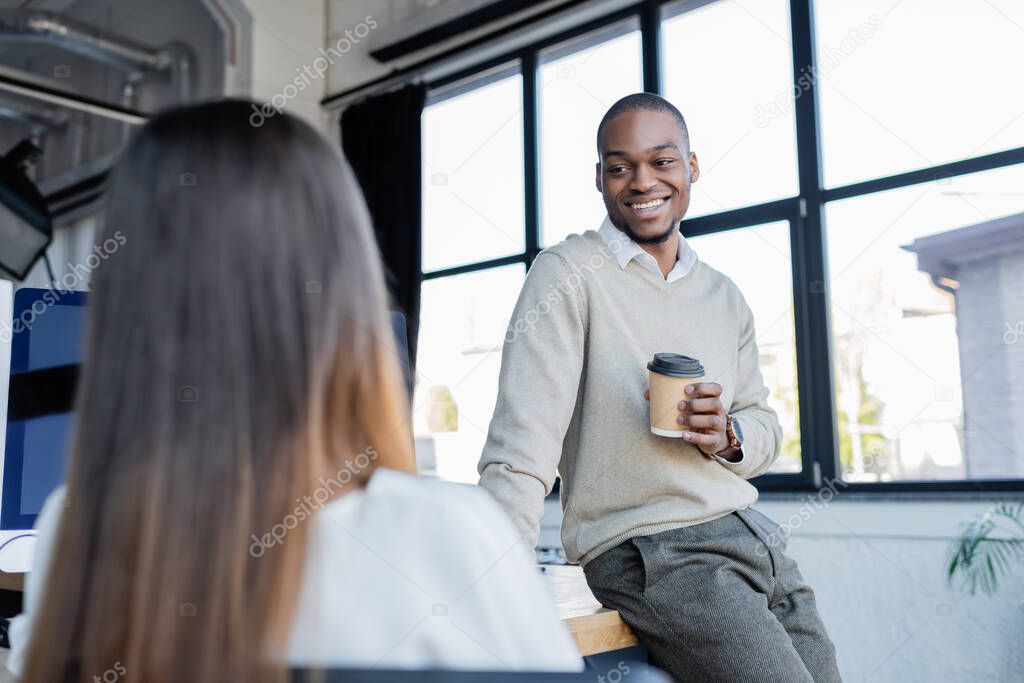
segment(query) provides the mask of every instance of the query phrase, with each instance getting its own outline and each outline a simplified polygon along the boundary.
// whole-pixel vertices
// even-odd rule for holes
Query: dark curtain
[[[426,95],[426,87],[417,83],[383,95],[371,97],[346,109],[341,116],[341,136],[343,150],[360,184],[372,218],[385,269],[392,307],[406,315],[410,366],[415,366],[420,304],[421,258],[421,117]]]

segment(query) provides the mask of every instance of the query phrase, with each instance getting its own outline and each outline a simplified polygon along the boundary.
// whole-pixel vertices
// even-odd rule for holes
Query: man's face
[[[688,209],[690,184],[697,179],[699,172],[696,156],[689,151],[680,126],[671,114],[654,111],[638,111],[621,114],[607,123],[599,144],[600,159],[596,169],[596,182],[612,223],[639,244],[662,243],[669,238]]]

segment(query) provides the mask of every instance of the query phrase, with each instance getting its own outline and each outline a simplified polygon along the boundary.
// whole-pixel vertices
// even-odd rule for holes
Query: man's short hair
[[[620,99],[609,108],[600,122],[597,133],[598,154],[601,154],[601,140],[604,129],[612,120],[624,113],[642,111],[662,112],[669,114],[675,118],[681,128],[687,148],[689,148],[689,140],[688,127],[682,114],[675,106],[663,97],[650,93],[634,93]]]

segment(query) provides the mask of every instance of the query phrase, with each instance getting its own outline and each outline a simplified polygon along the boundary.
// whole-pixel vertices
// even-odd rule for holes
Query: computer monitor
[[[64,479],[75,387],[82,358],[81,347],[86,315],[86,293],[44,289],[22,288],[12,295],[12,283],[0,280],[0,368],[10,367],[9,390],[0,385],[0,418],[6,416],[5,442],[0,443],[4,456],[0,469],[0,570],[10,572],[30,570],[35,538],[31,530],[47,497]],[[412,387],[405,319],[401,313],[391,312],[391,324],[395,339],[395,348],[411,401]],[[0,372],[0,384],[8,380],[8,376]]]
[[[0,529],[26,529],[32,527],[47,497],[63,478],[67,455],[67,444],[72,421],[72,410],[81,352],[82,333],[85,323],[85,293],[23,288],[14,295],[7,430],[0,502]],[[391,312],[391,323],[398,359],[407,388],[412,396],[412,381],[406,332],[406,319],[401,313]]]
[[[0,530],[31,529],[48,495],[64,480],[67,446],[72,419],[72,406],[81,355],[81,344],[86,312],[84,292],[23,288],[14,294],[6,437],[0,499]]]

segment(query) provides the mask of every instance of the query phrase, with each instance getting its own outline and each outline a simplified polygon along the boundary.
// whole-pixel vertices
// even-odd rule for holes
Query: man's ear
[[[700,179],[700,172],[698,160],[696,154],[690,151],[689,160],[690,182],[693,183]]]
[[[597,162],[595,165],[595,184],[596,188],[599,193],[603,193],[602,179],[601,170],[601,163]]]

